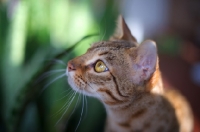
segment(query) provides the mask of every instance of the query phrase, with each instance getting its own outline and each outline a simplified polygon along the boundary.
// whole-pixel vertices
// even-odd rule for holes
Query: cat
[[[147,40],[138,45],[136,39],[132,36],[130,31],[122,16],[118,17],[118,24],[114,35],[107,41],[103,41],[95,43],[88,49],[86,53],[69,61],[68,63],[67,70],[68,82],[73,89],[86,95],[96,97],[104,104],[107,114],[107,118],[105,130],[107,132],[192,132],[193,128],[193,116],[189,105],[184,97],[176,90],[165,90],[163,87],[161,75],[159,67],[156,44],[153,40]]]

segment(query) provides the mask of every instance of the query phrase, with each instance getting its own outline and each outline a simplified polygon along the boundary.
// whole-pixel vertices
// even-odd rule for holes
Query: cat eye
[[[104,62],[100,60],[98,61],[97,61],[94,68],[96,72],[99,72],[97,73],[108,71],[108,69],[104,63]]]

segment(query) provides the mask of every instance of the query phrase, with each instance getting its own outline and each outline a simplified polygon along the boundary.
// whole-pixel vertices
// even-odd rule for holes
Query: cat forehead
[[[86,54],[87,58],[88,58],[85,64],[87,65],[93,63],[98,60],[104,58],[108,56],[110,57],[117,56],[116,54],[117,54],[121,51],[123,52],[122,48],[123,49],[128,49],[132,47],[135,47],[135,45],[133,45],[133,44],[126,41],[101,41],[103,42],[94,43],[88,50]]]
[[[87,50],[90,51],[96,50],[100,50],[103,49],[101,50],[109,49],[107,50],[113,49],[118,50],[116,49],[121,49],[126,48],[135,47],[135,44],[133,43],[131,43],[127,41],[122,40],[119,40],[115,41],[104,41],[95,43]]]

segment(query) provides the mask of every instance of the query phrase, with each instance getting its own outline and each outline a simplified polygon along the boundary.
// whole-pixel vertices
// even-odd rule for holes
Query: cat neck
[[[114,107],[106,106],[107,115],[108,123],[110,123],[109,126],[113,126],[113,128],[115,128],[121,126],[127,126],[127,124],[130,124],[130,118],[137,118],[147,113],[148,109],[150,108],[150,109],[156,105],[157,105],[158,100],[161,100],[160,96],[155,95],[155,96],[148,92],[144,92],[146,93],[141,93],[137,95],[134,99],[129,102],[127,102],[120,106]]]

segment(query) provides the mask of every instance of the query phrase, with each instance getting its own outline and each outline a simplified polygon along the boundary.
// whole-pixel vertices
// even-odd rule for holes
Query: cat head
[[[122,101],[123,98],[133,97],[136,94],[140,92],[146,92],[150,89],[146,87],[147,85],[153,87],[149,83],[152,79],[153,74],[154,74],[157,67],[157,51],[155,42],[148,40],[145,41],[140,44],[137,44],[136,39],[132,36],[130,31],[123,18],[119,17],[118,21],[118,25],[116,30],[114,34],[109,41],[104,41],[95,43],[88,49],[86,53],[69,61],[67,67],[68,81],[73,89],[87,95],[96,97],[103,101],[104,103],[109,104]]]

